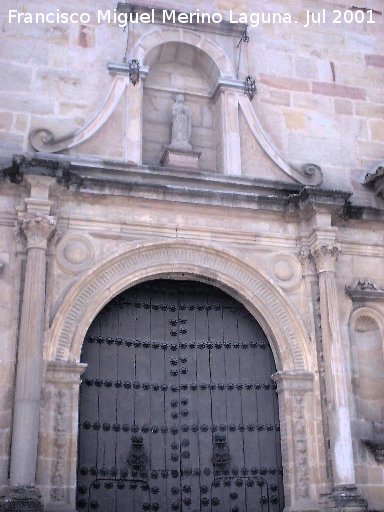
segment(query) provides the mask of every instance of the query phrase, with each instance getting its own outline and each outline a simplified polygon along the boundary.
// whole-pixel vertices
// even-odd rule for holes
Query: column
[[[46,277],[46,254],[48,241],[55,230],[56,221],[54,217],[43,214],[26,213],[21,216],[20,227],[27,240],[27,253],[19,335],[14,410],[10,474],[10,487],[23,488],[33,487],[35,483],[39,426],[43,355],[43,341]]]
[[[358,495],[355,483],[355,477],[350,420],[348,397],[348,384],[345,366],[345,358],[341,335],[339,316],[339,307],[335,271],[339,250],[332,241],[323,242],[317,238],[316,242],[312,246],[311,251],[315,261],[319,279],[321,327],[325,368],[325,376],[331,449],[333,481],[334,489],[329,499],[330,509],[334,512],[349,511],[358,512],[367,510],[366,502]]]

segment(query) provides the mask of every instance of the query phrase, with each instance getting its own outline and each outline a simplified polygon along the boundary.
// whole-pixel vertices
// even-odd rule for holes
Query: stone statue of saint
[[[172,149],[176,149],[190,151],[192,150],[192,144],[191,146],[190,141],[192,130],[192,125],[191,112],[189,108],[185,103],[185,98],[184,94],[177,94],[172,109],[172,139],[169,147]]]

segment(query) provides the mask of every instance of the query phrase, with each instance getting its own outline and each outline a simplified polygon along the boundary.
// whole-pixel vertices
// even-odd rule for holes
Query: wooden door
[[[154,280],[131,288],[110,302],[95,319],[85,339],[81,361],[88,364],[80,390],[77,510],[109,512],[174,511],[193,512],[283,512],[282,472],[277,394],[271,376],[275,371],[273,356],[265,335],[257,322],[242,305],[215,287],[191,281]]]

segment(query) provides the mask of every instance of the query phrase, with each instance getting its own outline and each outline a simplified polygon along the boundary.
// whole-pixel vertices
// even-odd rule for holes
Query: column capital
[[[56,229],[56,221],[55,217],[42,214],[33,214],[27,213],[21,215],[19,219],[19,224],[21,231],[25,234],[27,241],[27,248],[38,248],[46,250],[48,241]]]
[[[316,267],[318,273],[325,272],[335,272],[335,268],[337,259],[341,251],[335,244],[327,242],[318,241],[312,246],[311,250],[311,254],[315,261]]]

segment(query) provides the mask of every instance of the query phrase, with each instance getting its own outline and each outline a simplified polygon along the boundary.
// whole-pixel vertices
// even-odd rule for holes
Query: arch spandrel
[[[303,327],[281,291],[277,289],[271,281],[261,273],[231,254],[206,245],[197,245],[187,242],[166,242],[162,243],[152,243],[133,248],[123,248],[87,273],[67,294],[53,321],[49,336],[46,358],[52,361],[74,361],[79,360],[84,337],[92,321],[100,310],[114,297],[126,289],[142,281],[156,277],[189,277],[216,285],[243,303],[260,324],[269,339],[278,370],[311,371],[310,357],[306,342],[307,338]]]

